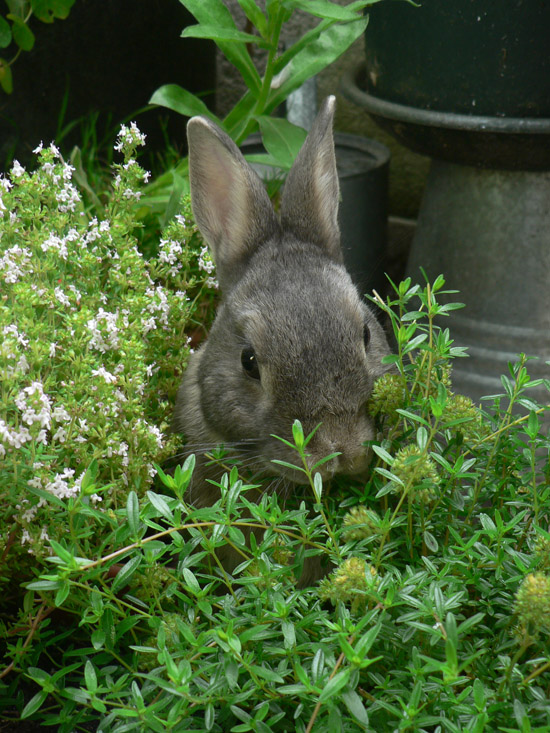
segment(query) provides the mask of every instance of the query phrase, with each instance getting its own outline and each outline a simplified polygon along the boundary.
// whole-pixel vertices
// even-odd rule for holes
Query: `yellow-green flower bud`
[[[362,607],[366,607],[369,600],[373,600],[372,595],[378,586],[379,580],[376,569],[361,558],[353,557],[347,559],[328,577],[323,580],[320,585],[320,597],[324,600],[330,600],[334,605],[338,601],[351,604],[351,610],[355,611]]]
[[[538,572],[528,574],[524,579],[517,592],[515,610],[522,625],[528,627],[529,633],[535,634],[541,631],[550,632],[550,576]]]
[[[360,505],[354,507],[344,516],[343,523],[343,537],[344,541],[361,540],[381,533],[380,522],[379,516],[373,511],[364,506]]]
[[[406,379],[400,374],[387,373],[374,382],[372,393],[368,405],[368,411],[374,417],[378,415],[387,416],[396,422],[399,416],[396,414],[395,410],[404,406],[406,398]]]
[[[470,398],[460,394],[454,394],[447,402],[443,418],[446,424],[458,420],[468,420],[455,426],[454,425],[453,430],[462,433],[465,439],[478,437],[482,427],[482,423],[480,411]]]
[[[435,497],[434,486],[439,483],[439,476],[434,461],[414,443],[401,449],[397,453],[391,467],[392,473],[402,480],[410,495],[423,503],[428,503]]]

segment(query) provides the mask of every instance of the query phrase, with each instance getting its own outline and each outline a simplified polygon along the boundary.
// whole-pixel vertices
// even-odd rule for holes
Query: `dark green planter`
[[[502,117],[550,117],[550,3],[540,0],[424,0],[418,8],[401,0],[387,1],[373,5],[369,12],[369,23],[365,35],[367,70],[367,93],[387,101],[434,111]]]
[[[550,57],[550,3],[543,0],[515,0],[505,3],[494,0],[424,0],[418,9],[402,1],[387,0],[372,7],[366,37],[366,68],[349,72],[343,83],[343,92],[407,146],[434,159],[421,206],[406,272],[416,281],[422,281],[421,266],[431,279],[443,272],[449,287],[457,290],[467,309],[453,314],[448,323],[457,345],[468,347],[472,359],[458,361],[453,372],[454,389],[476,398],[502,391],[500,376],[522,351],[539,359],[528,364],[533,376],[550,378],[550,234]],[[548,392],[542,387],[532,396],[548,403]]]

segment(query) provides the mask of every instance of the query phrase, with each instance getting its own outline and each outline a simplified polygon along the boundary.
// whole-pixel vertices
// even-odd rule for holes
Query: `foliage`
[[[185,492],[193,472],[193,455],[170,476],[158,468],[160,484],[144,492],[133,475],[126,494],[107,511],[91,510],[90,493],[103,493],[105,467],[117,478],[116,458],[96,454],[97,464],[72,497],[60,501],[43,490],[40,495],[65,533],[49,540],[52,556],[32,559],[36,578],[27,584],[16,623],[6,628],[2,698],[5,718],[20,716],[68,732],[96,723],[98,731],[437,731],[548,731],[550,724],[550,658],[548,623],[550,596],[550,532],[549,442],[540,407],[529,397],[529,389],[541,383],[530,379],[525,356],[502,378],[503,392],[488,399],[486,412],[451,390],[451,363],[464,354],[435,322],[458,306],[445,300],[443,278],[423,288],[402,282],[389,302],[380,304],[392,321],[397,345],[393,371],[377,383],[370,408],[381,431],[372,447],[372,473],[367,483],[343,482],[328,488],[307,460],[308,439],[297,422],[293,429],[296,465],[304,475],[305,493],[283,507],[267,490],[258,505],[246,499],[250,486],[235,466],[221,479],[221,498],[215,506],[198,510],[186,503]],[[296,589],[295,577],[307,556],[316,556],[335,568],[314,588]],[[230,576],[215,554],[226,542],[241,551],[243,562]],[[244,542],[251,526],[261,531]]]
[[[264,164],[284,172],[289,170],[306,136],[306,131],[283,118],[271,115],[290,94],[341,56],[364,31],[369,20],[362,10],[379,0],[356,0],[345,6],[331,0],[267,0],[263,11],[254,0],[239,0],[239,4],[247,19],[247,32],[239,30],[233,16],[222,0],[180,0],[199,22],[184,29],[181,36],[213,40],[239,74],[246,88],[245,93],[222,121],[216,117],[197,96],[175,84],[164,85],[154,93],[150,101],[186,116],[205,115],[217,123],[239,145],[252,133],[259,129],[266,154],[247,156],[249,160]],[[284,28],[297,10],[320,19],[319,23],[282,52],[280,46]],[[159,179],[151,189],[151,196],[160,198],[162,188],[167,185],[168,176]],[[254,50],[261,52],[263,68],[261,73],[252,59]],[[187,162],[185,158],[176,170],[175,186],[179,177],[186,174]]]
[[[4,92],[10,94],[13,90],[13,81],[11,67],[22,51],[30,51],[34,48],[35,36],[29,25],[29,21],[33,16],[44,23],[52,23],[56,19],[66,19],[75,0],[5,0],[8,12],[0,16],[0,49],[7,49],[13,42],[17,49],[12,59],[8,61],[0,57],[0,85]]]

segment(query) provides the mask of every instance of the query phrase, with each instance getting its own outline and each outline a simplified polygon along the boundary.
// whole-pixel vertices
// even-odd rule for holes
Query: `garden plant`
[[[451,731],[542,731],[550,728],[550,533],[549,442],[544,409],[530,398],[529,358],[522,355],[502,378],[502,394],[488,396],[481,409],[452,389],[452,360],[466,357],[442,323],[456,307],[441,278],[422,284],[400,283],[386,302],[375,297],[395,336],[394,371],[376,382],[369,407],[380,432],[371,446],[371,478],[362,482],[342,479],[325,486],[306,460],[309,437],[294,423],[295,464],[303,473],[305,490],[284,505],[267,490],[258,505],[246,498],[253,481],[244,468],[229,466],[221,482],[221,498],[214,506],[195,510],[185,499],[195,457],[177,458],[183,446],[167,431],[175,390],[198,331],[209,322],[216,285],[211,263],[187,207],[168,225],[155,251],[141,252],[136,204],[147,176],[134,157],[142,135],[133,124],[121,131],[112,187],[102,194],[103,219],[89,213],[56,146],[39,146],[37,170],[28,173],[16,162],[0,186],[0,375],[1,617],[0,721],[13,728],[21,721],[62,731]],[[295,576],[308,555],[321,555],[327,562],[327,576],[312,588],[296,589]],[[231,575],[218,564],[215,551],[226,542],[242,554],[242,562]],[[246,546],[243,530],[252,525],[261,531]],[[225,464],[222,448],[212,458]]]
[[[254,0],[238,0],[247,20],[247,32],[241,31],[234,17],[222,0],[180,0],[198,22],[183,29],[182,36],[212,40],[235,69],[246,91],[222,121],[215,115],[200,98],[176,84],[167,84],[158,89],[149,102],[166,107],[185,116],[204,115],[216,122],[239,146],[253,133],[259,131],[266,154],[247,155],[248,160],[271,166],[280,174],[288,172],[306,136],[304,129],[275,114],[290,94],[337,59],[363,34],[369,19],[363,13],[364,9],[380,0],[356,0],[345,6],[331,0],[267,0],[263,11]],[[159,177],[148,189],[149,201],[157,203],[166,199],[169,191],[181,191],[186,189],[187,158],[171,172]],[[320,19],[317,24],[285,48],[281,48],[286,28],[296,11]],[[257,66],[263,66],[261,73]],[[259,61],[254,62],[255,54]]]

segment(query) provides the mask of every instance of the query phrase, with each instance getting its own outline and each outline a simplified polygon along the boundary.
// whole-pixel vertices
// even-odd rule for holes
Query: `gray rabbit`
[[[189,497],[195,506],[211,505],[219,496],[217,489],[204,478],[209,475],[205,460],[198,452],[223,444],[254,467],[256,474],[277,477],[272,485],[282,493],[300,480],[300,474],[271,462],[273,458],[296,464],[298,455],[271,435],[290,439],[293,420],[300,419],[306,435],[321,424],[307,447],[312,465],[332,452],[341,454],[319,468],[324,480],[336,474],[361,474],[368,464],[365,442],[373,438],[373,426],[365,408],[375,379],[388,369],[380,361],[390,351],[382,328],[357,291],[343,265],[337,216],[339,192],[332,131],[335,97],[326,98],[284,184],[279,221],[263,185],[230,138],[205,116],[191,119],[188,125],[190,180],[193,212],[198,226],[213,255],[223,298],[207,341],[191,357],[177,397],[173,426],[187,437],[189,451],[197,450],[197,467]]]

